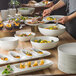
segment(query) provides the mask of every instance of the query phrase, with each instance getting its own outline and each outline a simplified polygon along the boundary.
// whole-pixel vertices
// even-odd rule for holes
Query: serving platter
[[[44,19],[45,21],[54,22],[59,19],[65,16],[61,15],[50,15],[52,16],[48,16],[44,17]],[[53,20],[47,20],[47,18],[53,18]]]
[[[7,75],[12,75],[10,76],[15,75],[19,75],[20,74],[32,72],[44,69],[51,67],[53,64],[53,62],[51,60],[43,59],[44,60],[44,64],[42,65],[40,65],[33,67],[33,63],[36,61],[31,61],[31,64],[32,66],[28,68],[28,67],[23,68],[25,69],[20,69],[19,67],[20,63],[12,65],[11,66],[12,70],[13,68],[13,72]],[[6,66],[2,66],[4,67],[0,67],[0,76],[3,76],[2,72],[3,72]],[[37,60],[37,61],[39,65],[40,60]],[[26,62],[22,63],[25,64],[25,63]],[[6,75],[5,73],[4,75]]]
[[[34,3],[34,7],[42,7],[47,5],[42,2],[40,2],[35,4]],[[49,2],[47,4],[51,3],[51,1],[47,1]]]
[[[32,7],[36,7],[34,8],[39,7],[44,7],[53,1],[48,1],[48,3],[46,4],[42,2],[44,1],[39,2],[37,4],[37,2],[33,4],[29,4],[29,3],[22,6]]]
[[[43,52],[42,56],[41,54],[37,54],[37,53],[38,52],[32,51],[36,49],[31,49],[31,51],[25,50],[27,49],[17,49],[20,50],[20,53],[14,52],[16,51],[12,51],[8,52],[8,55],[5,55],[1,54],[0,56],[5,57],[3,58],[7,57],[9,59],[6,61],[0,59],[0,65],[6,65],[7,64],[19,62],[29,60],[40,58],[47,57],[45,56],[50,56],[51,54],[51,53],[47,51],[40,50],[38,50]],[[29,52],[33,55],[31,56],[29,56],[25,54],[28,52],[29,54]],[[24,50],[26,53],[23,53]],[[15,58],[18,57],[20,58]]]
[[[37,26],[43,24],[50,22],[46,20],[45,19],[41,20],[45,23],[42,23],[30,24],[27,22],[32,22],[32,20],[26,20],[25,23],[26,24],[30,26]]]

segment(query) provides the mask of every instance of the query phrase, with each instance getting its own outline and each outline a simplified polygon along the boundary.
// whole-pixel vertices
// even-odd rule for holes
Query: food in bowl
[[[20,25],[20,19],[18,18],[16,19],[15,20],[13,23],[15,29],[19,29]]]
[[[23,52],[28,56],[32,56],[32,53],[28,52]]]
[[[0,22],[0,30],[2,30],[4,25],[3,24],[1,20]]]
[[[1,57],[0,59],[4,61],[8,61],[8,58],[6,57]]]
[[[15,58],[20,59],[20,56],[12,56]]]
[[[32,8],[26,7],[21,7],[23,8],[19,8],[18,11],[21,15],[30,15],[34,13],[35,8],[30,7]]]
[[[32,36],[32,34],[30,32],[28,35],[24,33],[25,34],[17,35],[20,37],[25,37]]]
[[[34,40],[34,42],[41,43],[48,43],[55,42],[53,40],[49,41],[45,40],[40,40],[42,39],[38,40]]]
[[[7,23],[9,24],[5,24],[7,25],[5,26],[7,30],[12,30],[13,28],[12,24],[11,23]]]
[[[49,2],[50,1],[42,1],[43,4],[47,5]]]
[[[10,65],[8,64],[5,68],[2,73],[4,75],[8,75],[14,71]]]
[[[27,66],[30,67],[31,67],[31,61],[29,61],[28,63],[27,61]]]
[[[56,24],[43,24],[43,25],[39,25],[38,28],[41,34],[45,35],[45,36],[59,36],[62,35],[65,31],[66,28],[64,25],[59,24],[56,26]],[[53,27],[52,27],[53,26]],[[56,27],[55,26],[56,26]],[[50,28],[51,27],[51,28]]]
[[[39,50],[33,50],[39,54],[43,54],[43,52]]]
[[[35,33],[31,32],[26,32],[23,30],[21,31],[16,31],[15,37],[19,39],[21,41],[28,41],[35,36]]]
[[[29,68],[39,66],[44,65],[45,61],[44,60],[40,60],[38,63],[38,61],[34,61],[32,64],[31,61],[24,63],[20,63],[19,66],[20,69],[25,69],[27,66]]]
[[[15,29],[19,29],[20,25],[20,23],[18,22],[14,22],[14,27]]]
[[[28,24],[38,24],[39,23],[43,24],[45,22],[43,21],[37,21],[33,22],[28,22]]]
[[[33,65],[33,67],[38,66],[38,62],[36,60]]]
[[[43,65],[45,63],[44,60],[41,60],[39,65]]]
[[[42,50],[46,49],[44,50],[48,49],[51,49],[57,46],[57,45],[59,41],[60,40],[56,37],[45,36],[41,36],[39,37],[35,37],[31,39],[31,43],[33,48],[40,49],[44,49]]]
[[[20,69],[24,69],[25,68],[25,64],[20,63]]]
[[[56,18],[51,17],[47,17],[46,20],[53,21],[51,20],[56,20]]]
[[[27,19],[23,16],[21,16],[20,19],[20,24],[26,24],[23,22]]]
[[[54,30],[58,30],[59,29],[58,26],[50,26],[44,29]]]
[[[28,10],[28,8],[20,8],[20,10]]]

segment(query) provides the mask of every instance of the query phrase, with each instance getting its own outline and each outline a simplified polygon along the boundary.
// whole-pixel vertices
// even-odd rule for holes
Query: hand
[[[69,17],[70,16],[66,16],[64,17],[59,19],[58,22],[59,23],[60,23],[64,24],[70,20]]]
[[[50,8],[43,11],[43,17],[48,16],[52,11]]]

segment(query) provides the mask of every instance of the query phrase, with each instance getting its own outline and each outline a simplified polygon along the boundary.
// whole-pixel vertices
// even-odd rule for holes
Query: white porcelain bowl
[[[58,28],[60,28],[58,30],[54,30],[44,29],[50,26],[55,26],[57,24],[42,24],[44,25],[39,25],[39,27],[38,27],[41,34],[45,35],[46,36],[58,36],[64,33],[66,28],[66,27],[60,24],[58,24]]]
[[[33,47],[39,49],[51,49],[57,46],[57,44],[59,41],[59,39],[55,37],[45,36],[39,36],[41,37],[36,37],[31,39],[32,48]],[[36,40],[40,40],[38,39],[50,41],[53,40],[55,42],[49,43],[37,43],[33,41]]]
[[[3,37],[5,38],[0,38],[0,48],[4,49],[5,50],[10,50],[15,49],[18,45],[18,39],[14,37]]]
[[[28,41],[35,36],[35,33],[31,32],[19,32],[15,34],[15,37],[19,39],[21,41]],[[31,33],[33,35],[26,37],[19,37],[18,35],[22,34],[26,33],[24,34],[30,34]]]
[[[18,10],[19,13],[20,11],[21,15],[30,15],[34,13],[35,9],[35,8],[23,7],[21,8],[26,8],[26,10],[22,10],[20,7]]]

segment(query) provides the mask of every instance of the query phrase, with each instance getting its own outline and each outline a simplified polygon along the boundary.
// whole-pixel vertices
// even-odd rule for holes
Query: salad
[[[11,64],[8,64],[2,73],[3,75],[5,75],[3,74],[8,75],[13,72],[13,70],[10,65]]]

